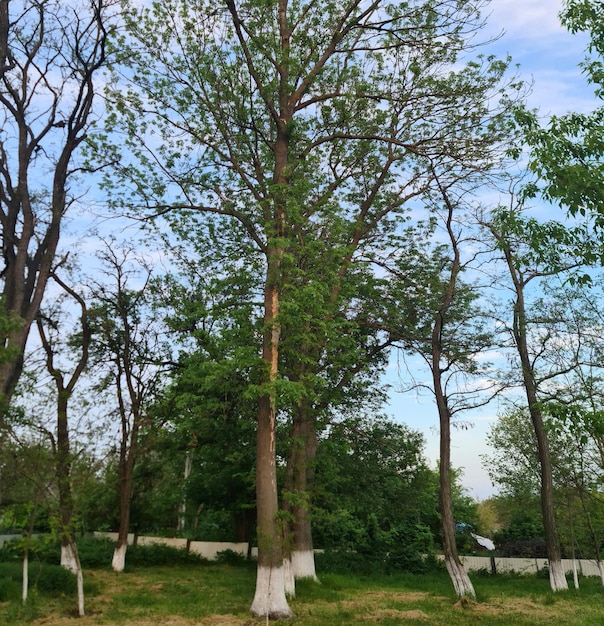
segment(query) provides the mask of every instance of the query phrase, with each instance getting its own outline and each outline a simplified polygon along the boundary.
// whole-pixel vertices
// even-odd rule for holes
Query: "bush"
[[[86,535],[77,540],[77,544],[79,557],[82,567],[93,568],[107,567],[111,564],[115,543],[113,540],[106,538],[99,538]]]
[[[501,546],[501,552],[503,557],[541,558],[547,558],[547,553],[545,541],[541,540],[514,540],[507,542]]]
[[[51,535],[44,535],[31,538],[28,547],[30,559],[58,565],[60,564],[60,544],[58,540]],[[6,542],[0,551],[0,561],[4,562],[17,561],[22,560],[24,554],[25,538],[19,538]]]
[[[4,571],[0,575],[0,602],[5,602],[17,600],[21,597],[22,585],[16,577],[8,577]]]
[[[162,544],[156,543],[156,544],[129,546],[126,557],[126,566],[146,566],[173,565],[189,563],[204,563],[208,561],[198,554],[189,552],[182,548],[176,548]]]
[[[59,565],[37,562],[29,562],[28,575],[30,588],[35,589],[48,596],[58,596],[66,594],[76,593],[76,576]],[[22,586],[22,562],[11,562],[9,563],[0,563],[0,600],[5,601],[20,599]]]
[[[234,551],[230,549],[227,549],[222,551],[217,552],[216,557],[216,562],[225,564],[233,566],[238,566],[243,565],[248,563],[248,560],[246,556]]]

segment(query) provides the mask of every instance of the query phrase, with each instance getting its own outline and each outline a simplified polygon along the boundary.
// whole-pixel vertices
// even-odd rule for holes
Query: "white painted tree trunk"
[[[573,566],[573,579],[574,587],[575,589],[579,589],[579,584],[577,566],[577,562],[575,558],[574,557],[572,562]]]
[[[316,574],[314,554],[314,550],[303,550],[299,551],[293,550],[291,558],[293,572],[295,579],[311,579],[315,582],[320,582]]]
[[[112,560],[112,567],[114,571],[119,572],[123,572],[125,568],[125,562],[127,547],[127,543],[124,544],[115,548]]]
[[[445,563],[456,593],[459,598],[468,597],[475,599],[476,595],[471,581],[462,565],[457,563],[453,558],[446,558]]]
[[[253,616],[258,617],[265,617],[269,619],[284,619],[291,618],[293,614],[287,602],[285,591],[284,574],[284,570],[283,566],[273,567],[258,566],[257,575],[255,596],[250,610]]]
[[[78,569],[78,560],[77,555],[72,544],[68,544],[66,545],[61,545],[61,558],[60,562],[61,566],[73,573],[77,575]]]
[[[190,450],[187,450],[185,454],[184,479],[181,497],[181,501],[178,507],[178,514],[177,531],[181,532],[184,531],[186,522],[186,506],[187,502],[186,495],[186,483],[190,476],[192,469],[192,459]]]
[[[27,602],[28,596],[28,556],[27,551],[23,558],[22,581],[22,601],[24,605]]]
[[[292,563],[291,559],[286,557],[283,561],[284,581],[285,593],[288,598],[293,598],[296,594],[294,572],[292,567]]]
[[[568,584],[563,565],[561,560],[549,560],[549,577],[551,590],[555,592],[568,590]]]
[[[600,560],[599,559],[597,563],[600,576],[601,582],[604,587],[604,563]]]
[[[61,566],[75,574],[77,583],[78,613],[80,617],[85,616],[85,603],[83,581],[83,573],[80,561],[77,552],[77,547],[73,542],[65,545],[61,544]]]
[[[78,610],[78,615],[81,617],[85,616],[85,599],[84,594],[83,573],[81,565],[78,558],[77,570],[76,574],[77,586]]]

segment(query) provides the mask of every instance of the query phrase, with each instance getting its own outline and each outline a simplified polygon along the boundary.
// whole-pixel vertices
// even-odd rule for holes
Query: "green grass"
[[[340,626],[370,624],[389,626],[466,626],[476,624],[483,626],[604,626],[604,591],[597,578],[581,579],[581,590],[558,594],[550,593],[547,579],[535,577],[472,576],[479,600],[464,607],[457,602],[446,573],[436,572],[418,575],[364,576],[327,573],[320,574],[322,585],[304,581],[297,584],[297,596],[290,603],[296,618],[284,623],[290,626]],[[124,574],[115,574],[107,569],[85,570],[85,579],[91,592],[87,598],[87,617],[77,621],[78,626],[135,624],[141,626],[170,623],[174,626],[247,626],[266,622],[251,619],[248,611],[253,597],[255,581],[255,567],[220,564],[185,564],[174,566],[133,566]],[[36,623],[52,626],[74,624],[75,597],[70,593],[46,592],[39,590],[33,594],[33,606],[23,610],[15,600],[0,602],[0,624],[10,625]]]

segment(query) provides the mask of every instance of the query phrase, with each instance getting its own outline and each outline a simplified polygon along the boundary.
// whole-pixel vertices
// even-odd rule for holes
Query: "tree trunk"
[[[83,582],[83,572],[78,554],[77,546],[75,541],[61,545],[61,565],[76,575],[77,587],[78,615],[83,617],[85,614],[85,602]]]
[[[192,470],[192,457],[191,452],[188,448],[185,453],[185,461],[183,477],[183,486],[181,492],[181,501],[178,507],[178,514],[177,531],[182,533],[185,529],[186,521],[186,484]]]
[[[451,491],[450,451],[450,416],[438,383],[436,387],[441,392],[437,397],[437,402],[439,406],[440,424],[440,456],[439,479],[439,500],[441,516],[441,524],[443,543],[443,552],[446,566],[456,593],[459,598],[468,597],[475,599],[476,595],[472,583],[459,558],[455,540],[455,522],[453,514]]]
[[[290,494],[291,503],[285,502],[292,519],[289,527],[291,534],[291,560],[294,579],[311,579],[318,582],[315,566],[310,509],[311,505],[311,490],[314,479],[314,465],[317,447],[316,425],[312,415],[312,407],[308,401],[304,400],[296,407],[293,418],[291,438],[291,449],[288,464],[286,492]]]
[[[529,411],[537,442],[537,450],[540,466],[541,488],[541,506],[547,555],[549,564],[550,588],[555,592],[569,589],[561,559],[561,553],[556,524],[554,505],[554,495],[552,466],[548,440],[541,409],[538,401],[537,388],[528,348],[526,332],[526,314],[524,298],[524,284],[513,268],[510,251],[506,250],[511,273],[515,283],[516,293],[516,300],[514,314],[514,338],[521,363],[523,380]]]
[[[440,433],[439,498],[443,544],[443,550],[446,566],[458,598],[470,597],[476,599],[475,590],[458,556],[455,538],[455,527],[451,491],[451,464],[450,460],[451,436],[451,410],[443,384],[443,371],[441,364],[443,357],[442,341],[445,324],[445,317],[453,303],[457,292],[457,278],[461,269],[460,255],[457,238],[452,227],[454,205],[449,202],[446,192],[442,188],[444,200],[448,208],[447,230],[453,252],[452,262],[449,277],[432,327],[431,342],[431,369],[434,393],[439,417]]]
[[[71,465],[69,436],[67,414],[68,394],[59,387],[58,391],[57,414],[57,445],[56,472],[59,495],[59,515],[61,546],[61,565],[76,575],[78,568],[77,550],[75,548],[75,539],[73,527],[73,500],[71,486]]]
[[[285,590],[285,575],[283,563],[282,534],[277,521],[278,509],[275,446],[274,411],[271,406],[271,399],[265,396],[261,400],[258,421],[257,448],[257,467],[256,471],[258,558],[257,575],[255,595],[250,610],[255,617],[266,617],[270,619],[290,618],[292,614],[287,602]]]
[[[22,567],[22,603],[26,604],[28,597],[28,587],[29,583],[28,578],[28,548],[26,547],[23,558]]]
[[[256,589],[250,611],[255,616],[273,619],[290,618],[292,614],[287,602],[285,590],[285,574],[283,562],[283,531],[278,522],[278,498],[276,464],[276,399],[273,384],[276,379],[278,370],[278,355],[280,332],[278,323],[279,303],[279,278],[282,250],[271,245],[268,252],[265,294],[264,334],[263,341],[263,359],[267,366],[269,392],[260,398],[258,412],[256,474],[258,558]]]
[[[287,602],[285,590],[285,575],[283,561],[283,528],[278,519],[278,493],[276,466],[276,409],[277,399],[275,385],[279,372],[280,324],[279,320],[282,262],[285,251],[284,244],[288,197],[290,187],[289,174],[290,124],[292,120],[293,110],[289,100],[289,69],[288,64],[290,27],[287,18],[287,0],[278,0],[278,19],[283,60],[278,69],[279,76],[278,115],[272,114],[275,133],[273,148],[274,157],[273,188],[271,203],[264,208],[264,225],[266,236],[266,277],[264,291],[264,306],[262,359],[266,368],[264,381],[266,389],[259,402],[257,432],[256,488],[257,502],[258,569],[255,596],[250,610],[254,616],[276,619],[292,617],[292,612]],[[226,2],[235,24],[239,29],[239,17],[233,2]]]
[[[112,560],[112,567],[115,572],[123,572],[125,568],[125,561],[128,543],[128,537],[130,526],[130,516],[133,480],[134,458],[134,452],[133,447],[135,445],[131,440],[130,450],[123,452],[120,466],[119,521],[118,536]],[[137,435],[133,428],[132,438]]]

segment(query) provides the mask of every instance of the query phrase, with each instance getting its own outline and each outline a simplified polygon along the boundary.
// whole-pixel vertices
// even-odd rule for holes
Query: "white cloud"
[[[516,0],[492,0],[485,12],[485,16],[490,13],[489,22],[492,28],[503,29],[509,38],[545,38],[565,31],[560,24],[558,15],[562,7],[562,0],[524,0],[520,2]]]

